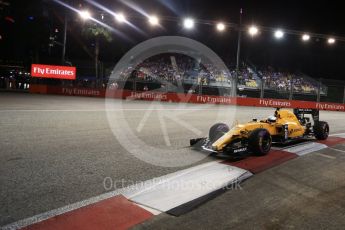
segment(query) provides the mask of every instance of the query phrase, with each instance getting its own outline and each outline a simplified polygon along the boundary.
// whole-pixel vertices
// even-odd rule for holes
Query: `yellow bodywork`
[[[268,120],[256,121],[252,121],[245,124],[239,124],[235,126],[216,141],[212,145],[212,149],[216,151],[220,151],[231,142],[237,139],[248,138],[251,132],[256,129],[261,128],[265,129],[273,136],[284,136],[285,134],[283,128],[284,125],[288,125],[288,138],[296,138],[304,135],[306,128],[302,126],[297,118],[294,113],[288,110],[278,110],[275,112],[276,122],[269,122]]]

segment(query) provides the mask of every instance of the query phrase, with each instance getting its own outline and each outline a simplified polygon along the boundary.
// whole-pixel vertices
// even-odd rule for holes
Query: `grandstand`
[[[116,81],[135,81],[139,86],[144,84],[151,90],[162,89],[162,83],[165,90],[170,91],[178,90],[179,86],[183,87],[185,92],[219,95],[219,88],[228,88],[232,86],[233,81],[236,76],[236,72],[234,68],[229,67],[229,72],[215,69],[215,66],[209,63],[202,63],[186,55],[177,53],[164,53],[146,59],[135,67],[129,67],[120,74]],[[270,97],[277,98],[284,98],[288,99],[290,92],[304,95],[306,100],[314,100],[320,87],[320,92],[323,96],[327,95],[327,87],[305,74],[298,72],[294,73],[285,71],[285,72],[275,70],[271,67],[257,69],[254,65],[248,65],[244,63],[241,67],[238,76],[237,86],[242,96],[258,97],[261,93],[258,91],[264,90]],[[122,83],[126,89],[133,89],[133,83]],[[165,87],[165,86],[172,85],[176,87]],[[135,89],[138,91],[141,87]]]

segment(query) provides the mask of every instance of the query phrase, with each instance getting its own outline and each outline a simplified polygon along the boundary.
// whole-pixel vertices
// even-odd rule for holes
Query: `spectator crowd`
[[[123,80],[128,79],[135,79],[139,81],[146,81],[151,82],[158,81],[163,82],[165,81],[176,85],[180,83],[197,83],[203,85],[209,85],[217,82],[226,83],[230,83],[231,77],[225,70],[220,70],[213,65],[208,63],[201,63],[201,61],[183,54],[177,54],[162,54],[156,55],[145,60],[133,68],[130,66],[120,74],[119,78]]]
[[[266,69],[258,71],[264,83],[265,88],[274,90],[283,91],[290,91],[292,86],[293,92],[306,93],[316,93],[318,89],[318,82],[302,74],[287,72],[280,71],[276,71],[271,67],[266,68]],[[323,92],[325,87],[322,87]]]
[[[124,80],[130,78],[139,81],[153,82],[157,81],[162,82],[166,81],[174,84],[183,83],[198,84],[206,86],[212,86],[231,85],[231,84],[236,76],[236,72],[235,68],[229,68],[230,71],[221,70],[217,69],[215,65],[208,63],[201,63],[193,58],[182,54],[169,54],[165,53],[151,57],[145,60],[135,67],[130,67],[121,73],[120,79]],[[291,84],[294,92],[303,93],[316,93],[318,89],[318,82],[302,74],[298,74],[290,72],[277,71],[270,67],[257,70],[243,64],[238,73],[238,86],[242,88],[255,89],[259,89],[263,81],[265,87],[263,88],[280,91],[290,91]]]

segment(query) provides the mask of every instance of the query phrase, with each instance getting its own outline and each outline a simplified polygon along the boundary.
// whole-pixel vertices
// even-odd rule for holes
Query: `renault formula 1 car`
[[[224,155],[229,156],[245,152],[249,152],[256,155],[264,155],[269,152],[273,143],[277,143],[286,144],[298,140],[315,138],[319,140],[324,140],[328,138],[329,130],[329,126],[327,122],[319,121],[319,111],[314,109],[294,109],[293,112],[289,110],[277,108],[273,116],[270,116],[266,119],[259,121],[256,119],[244,124],[239,124],[230,129],[227,124],[221,123],[214,124],[209,131],[209,137],[205,138],[190,139],[190,145],[196,148],[198,148],[224,156]]]

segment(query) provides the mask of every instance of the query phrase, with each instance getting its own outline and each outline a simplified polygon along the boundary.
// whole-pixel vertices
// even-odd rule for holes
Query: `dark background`
[[[56,45],[49,50],[49,37],[52,35],[56,36],[56,41],[62,42],[64,14],[67,13],[68,23],[66,58],[74,64],[75,60],[93,60],[94,40],[83,36],[82,31],[84,24],[76,13],[48,0],[24,1],[5,1],[10,3],[9,7],[2,5],[0,11],[1,20],[0,25],[0,58],[2,62],[19,62],[29,67],[32,62],[47,63],[55,62],[57,65],[61,57],[62,48]],[[295,30],[338,36],[345,36],[343,23],[345,18],[341,2],[325,2],[321,3],[313,2],[287,1],[224,1],[176,0],[140,0],[132,1],[148,13],[153,12],[160,16],[179,18],[190,16],[196,19],[222,21],[239,24],[239,10],[243,7],[243,25],[253,25]],[[306,73],[315,78],[344,79],[343,70],[345,63],[343,58],[345,51],[345,42],[338,41],[332,46],[328,45],[325,39],[313,38],[307,43],[301,42],[301,37],[294,35],[287,35],[281,40],[274,39],[271,32],[263,32],[258,36],[252,39],[247,33],[243,33],[241,61],[249,61],[258,66],[265,66],[269,65],[279,69],[294,71],[299,70]],[[122,11],[129,16],[128,20],[140,29],[141,33],[124,24],[121,25],[105,14],[105,21],[126,36],[126,39],[114,33],[112,42],[101,41],[100,61],[112,65],[130,49],[137,44],[152,37],[163,35],[175,35],[186,36],[199,41],[212,49],[227,63],[234,63],[236,58],[237,38],[237,30],[229,29],[223,34],[216,32],[214,26],[197,23],[195,29],[188,31],[182,29],[181,21],[161,21],[163,28],[151,28],[146,21],[141,18],[136,18],[141,15],[128,7],[120,1],[104,1],[97,1],[113,11]],[[67,2],[74,7],[80,9],[88,8],[95,16],[99,16],[100,12],[85,2],[71,0]]]

